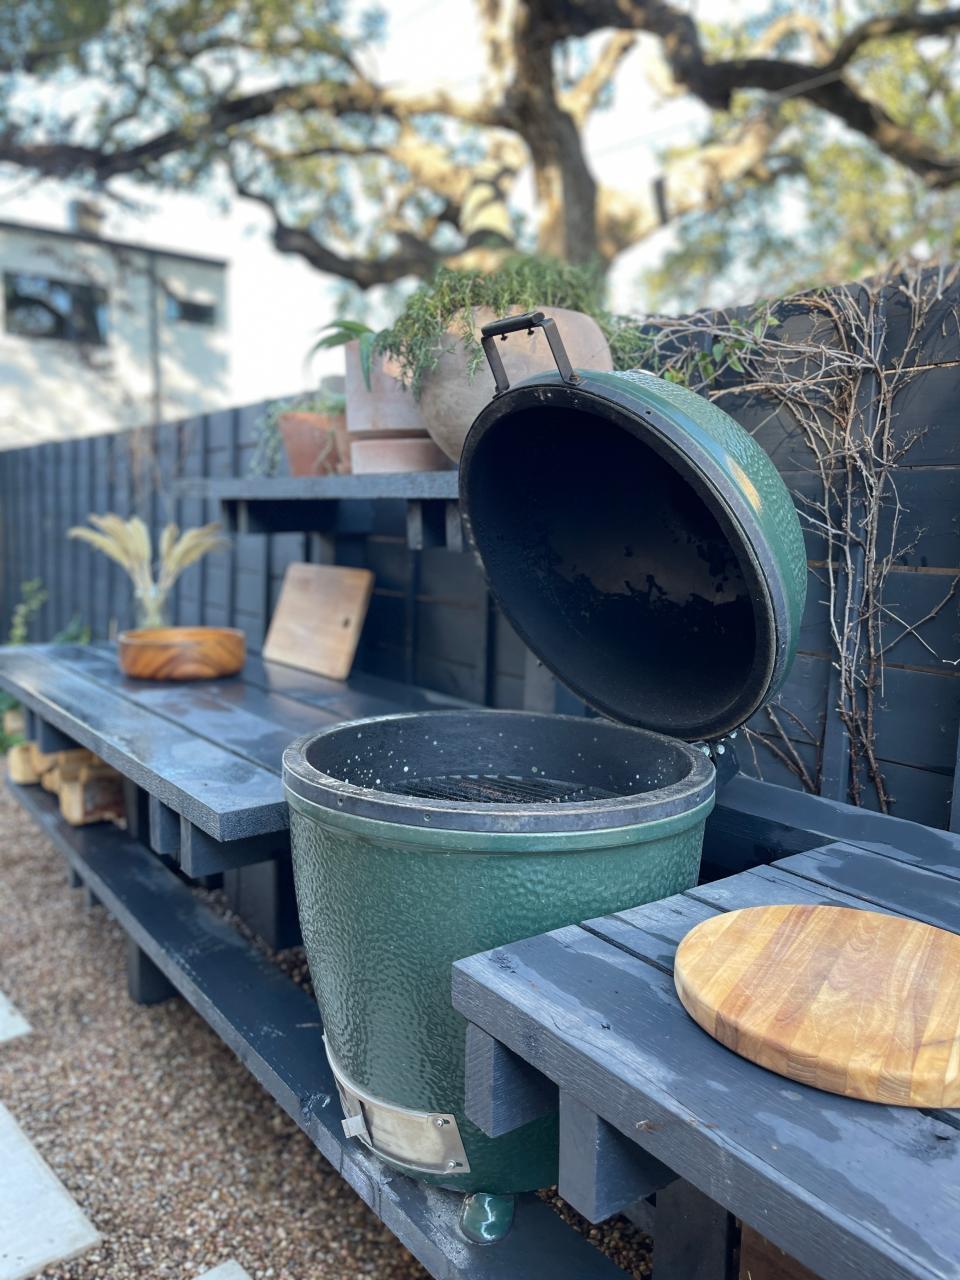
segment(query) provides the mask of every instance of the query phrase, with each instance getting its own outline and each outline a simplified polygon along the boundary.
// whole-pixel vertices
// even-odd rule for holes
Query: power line
[[[815,88],[840,78],[843,72],[839,70],[832,70],[809,78],[785,89],[767,92],[765,102],[779,102],[801,95],[808,89]],[[673,123],[644,133],[597,150],[593,154],[598,157],[616,152],[674,131],[680,126]],[[753,109],[745,119],[755,116],[762,109],[758,107]]]

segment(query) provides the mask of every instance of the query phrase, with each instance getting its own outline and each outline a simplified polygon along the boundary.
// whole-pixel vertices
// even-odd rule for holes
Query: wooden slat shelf
[[[371,500],[376,499],[455,499],[458,495],[458,472],[452,469],[444,471],[301,477],[245,477],[184,479],[178,482],[177,489],[180,496],[209,498],[220,501],[319,501],[341,499]]]
[[[325,1057],[320,1018],[314,1001],[204,903],[182,880],[128,834],[110,825],[72,829],[60,818],[55,799],[39,788],[7,786],[63,855],[93,901],[103,905],[126,932],[131,943],[128,958],[131,996],[143,1003],[153,1003],[169,994],[182,994],[394,1234],[438,1280],[503,1280],[507,1277],[548,1276],[560,1280],[622,1280],[623,1272],[533,1194],[521,1197],[513,1230],[494,1249],[469,1244],[456,1227],[462,1196],[423,1185],[387,1168],[356,1142],[344,1139],[334,1083]]]
[[[219,503],[224,523],[230,531],[243,534],[318,531],[369,532],[373,525],[371,506],[363,507],[378,501],[397,501],[407,503],[408,544],[414,549],[440,545],[456,551],[462,549],[458,507],[458,473],[454,470],[432,472],[291,477],[190,478],[177,481],[176,491],[181,500],[198,499]]]

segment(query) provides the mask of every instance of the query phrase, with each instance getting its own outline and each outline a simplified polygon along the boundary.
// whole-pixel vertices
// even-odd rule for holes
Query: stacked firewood
[[[10,748],[6,757],[8,774],[11,781],[20,785],[39,785],[58,797],[61,815],[70,825],[79,826],[106,820],[122,823],[124,818],[122,776],[92,752],[80,747],[53,752],[42,752],[35,742],[24,741]],[[11,736],[23,731],[23,722],[19,711],[9,711],[4,714],[3,728]]]

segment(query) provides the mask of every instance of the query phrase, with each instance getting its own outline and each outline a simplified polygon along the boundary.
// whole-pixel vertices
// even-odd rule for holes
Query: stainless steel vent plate
[[[357,1138],[376,1154],[414,1172],[437,1175],[458,1176],[469,1172],[470,1168],[455,1116],[449,1113],[424,1112],[401,1107],[370,1095],[347,1079],[332,1057],[324,1038],[327,1056],[338,1090],[344,1113],[343,1129],[346,1136]]]

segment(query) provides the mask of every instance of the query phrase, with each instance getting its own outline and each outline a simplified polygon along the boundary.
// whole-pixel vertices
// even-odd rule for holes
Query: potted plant
[[[446,469],[450,463],[425,430],[416,398],[406,392],[398,360],[382,349],[389,330],[377,332],[361,322],[339,318],[324,328],[312,351],[344,346],[345,355],[346,424],[350,446],[351,469],[356,473],[421,471]]]
[[[457,463],[470,426],[494,391],[480,343],[480,327],[498,317],[539,309],[559,322],[565,346],[574,367],[609,371],[614,365],[599,319],[607,319],[601,303],[602,281],[597,271],[549,259],[519,256],[507,259],[497,271],[486,273],[441,269],[432,282],[416,290],[391,328],[374,336],[373,349],[396,362],[399,373],[417,403],[424,426],[446,455]],[[513,382],[554,366],[543,332],[539,330],[511,341],[506,369]]]
[[[286,457],[290,474],[296,476],[342,474],[350,472],[349,442],[346,435],[345,398],[342,391],[333,390],[325,379],[318,392],[274,402],[264,411],[259,423],[259,438],[251,469],[257,474],[272,475],[276,473],[282,450]]]
[[[324,327],[312,351],[344,346],[345,362],[346,423],[350,433],[376,439],[426,434],[415,398],[406,394],[402,369],[396,357],[385,353],[384,344],[391,330],[375,331],[364,323],[347,319],[337,319]]]
[[[245,657],[245,633],[233,628],[205,627],[173,627],[168,625],[169,593],[182,572],[207,554],[228,545],[216,522],[181,532],[176,524],[168,524],[161,533],[156,568],[151,533],[137,515],[126,520],[114,513],[89,515],[91,527],[77,526],[68,530],[68,536],[87,542],[121,566],[133,583],[137,628],[118,636],[120,666],[126,674],[149,679],[198,679],[233,674],[242,668]]]

